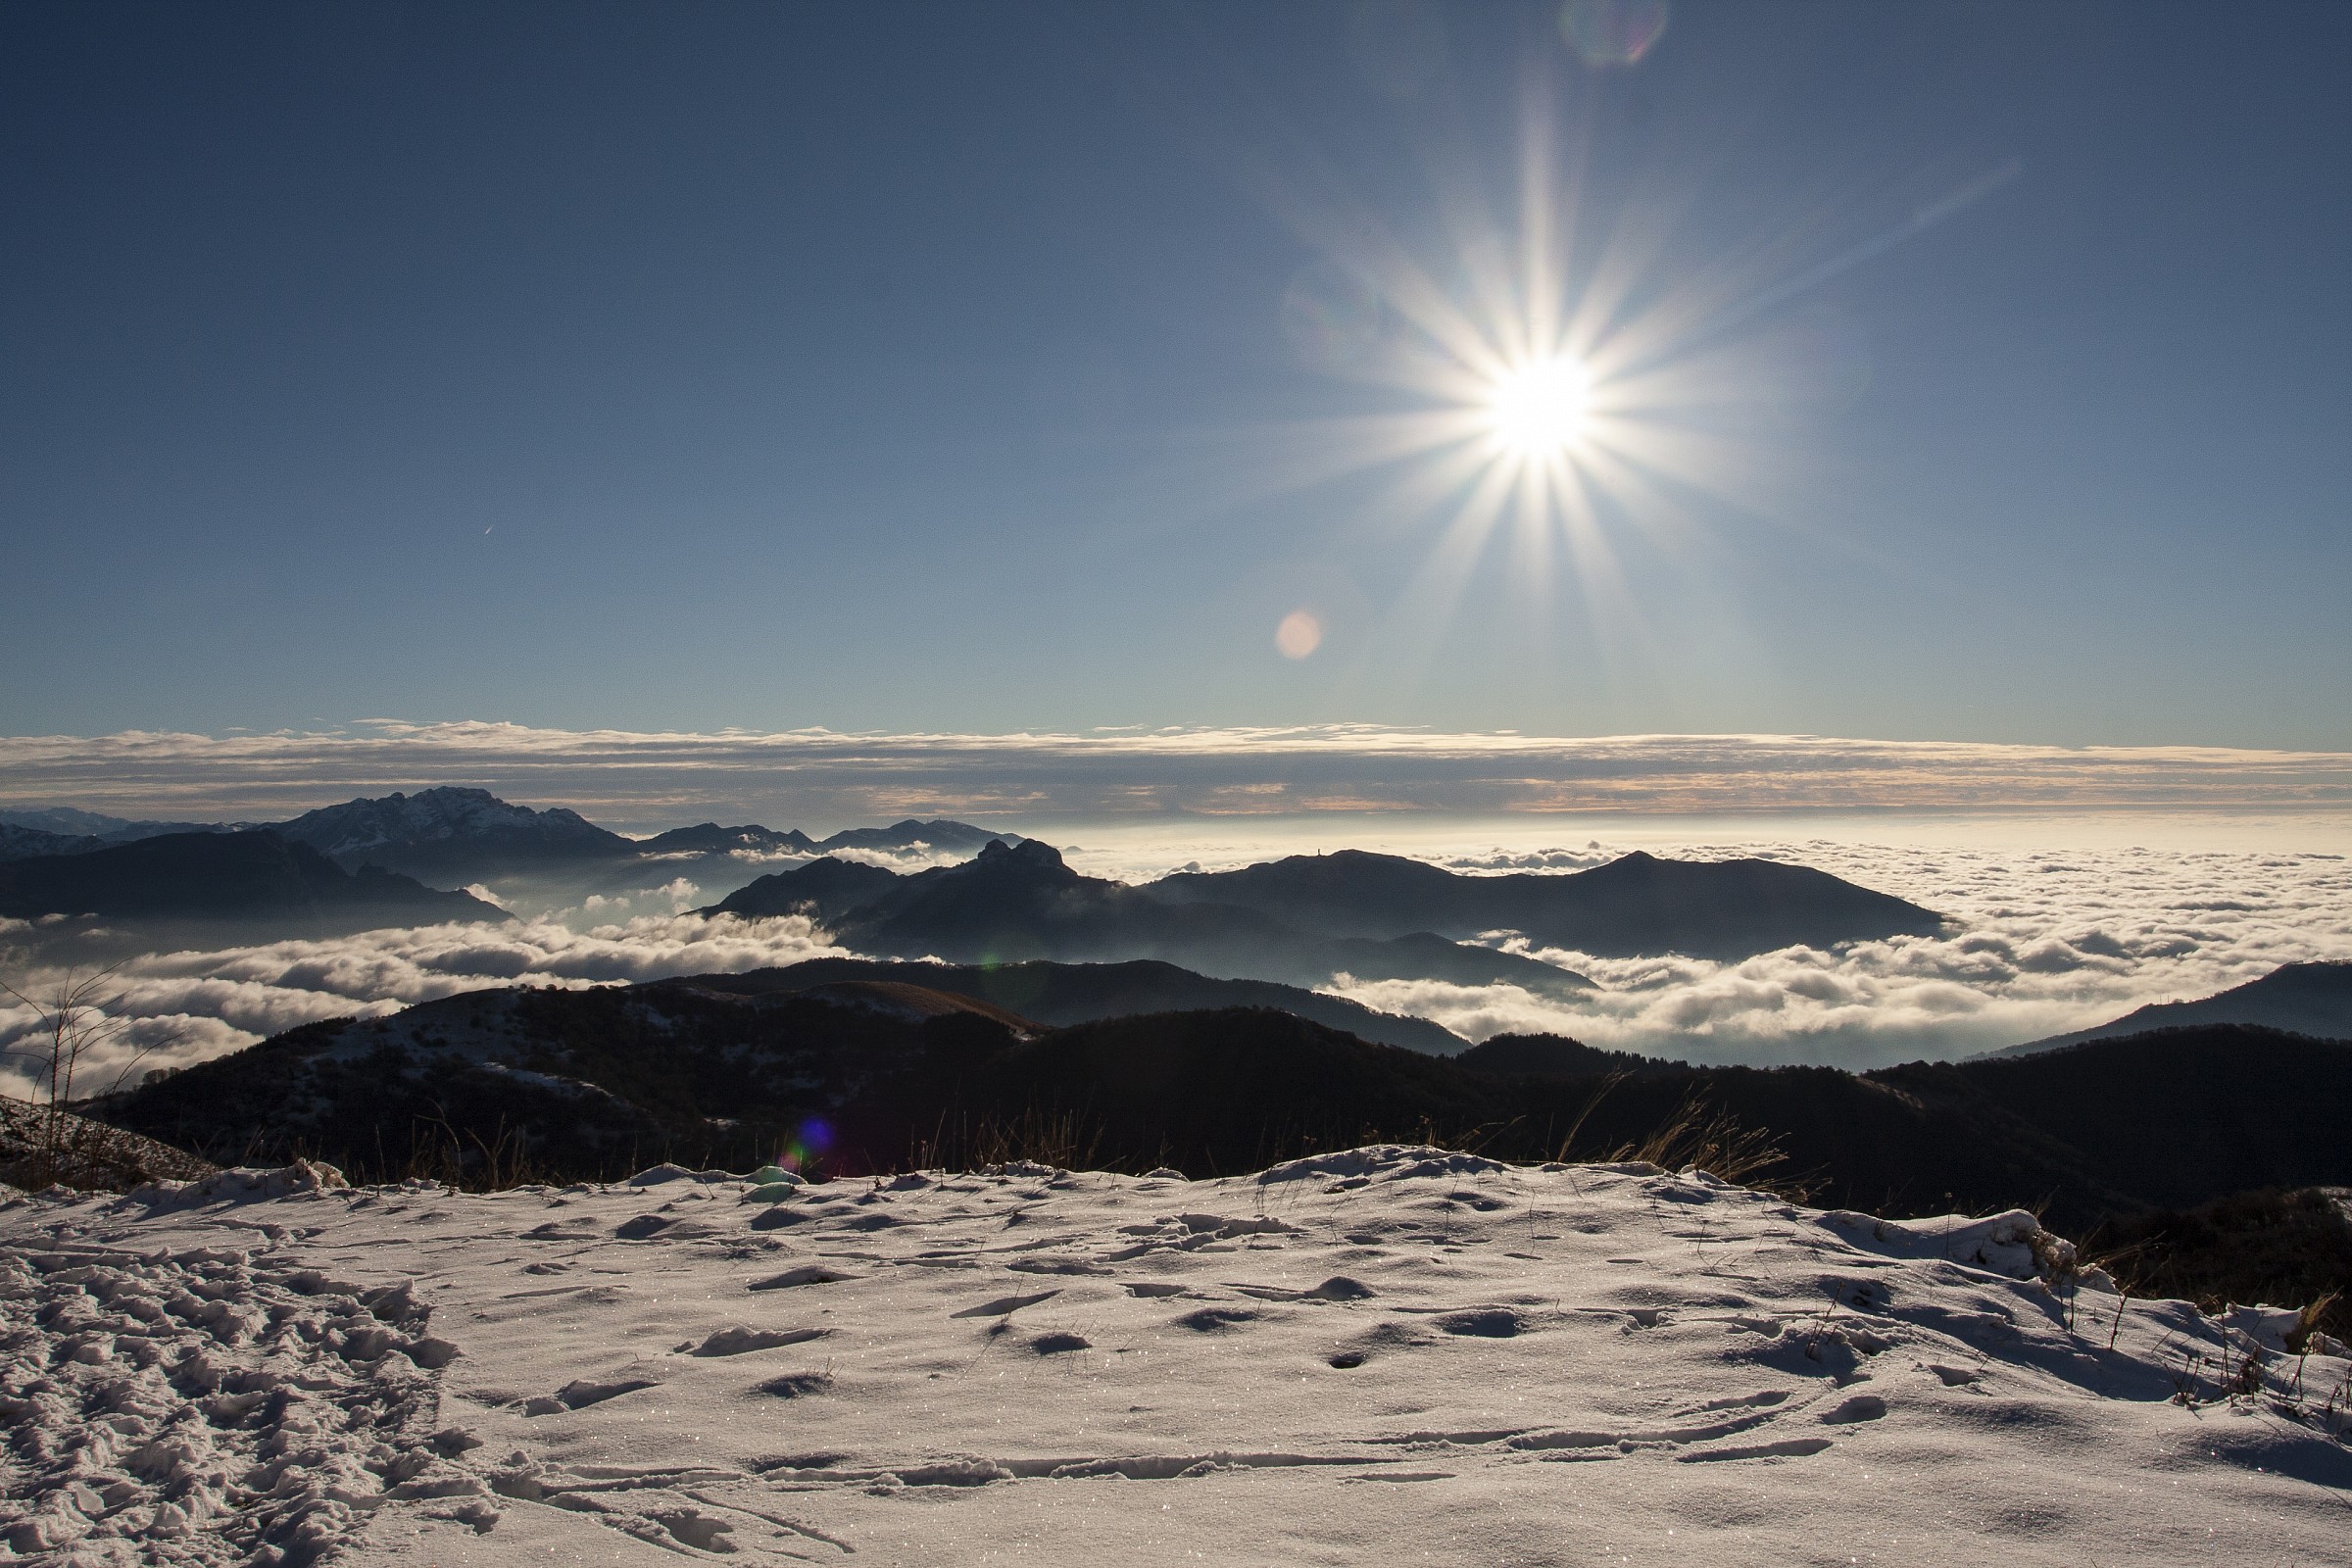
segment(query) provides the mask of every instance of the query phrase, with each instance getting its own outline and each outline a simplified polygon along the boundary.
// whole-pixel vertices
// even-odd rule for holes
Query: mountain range
[[[1376,1043],[1436,1054],[1464,1052],[1469,1043],[1434,1022],[1411,1016],[1381,1012],[1345,998],[1272,982],[1211,978],[1155,959],[1078,965],[1044,961],[990,965],[959,965],[820,957],[784,967],[703,977],[696,983],[707,989],[745,997],[849,984],[909,986],[975,1001],[1047,1026],[1062,1026],[1103,1018],[1172,1011],[1252,1007],[1279,1009]]]
[[[225,824],[130,820],[68,808],[55,808],[29,810],[0,810],[0,862],[42,856],[77,854],[169,834],[231,831]]]
[[[954,821],[906,819],[885,827],[853,827],[818,840],[797,829],[778,831],[755,824],[727,828],[708,822],[636,841],[598,826],[567,808],[514,806],[480,788],[445,786],[328,806],[277,823],[212,823],[137,821],[67,808],[0,809],[0,861],[42,856],[81,854],[149,837],[195,832],[220,833],[262,827],[317,850],[351,871],[368,863],[429,881],[466,883],[496,876],[652,858],[816,856],[846,850],[971,854],[994,838],[1016,839]]]
[[[0,862],[0,915],[31,920],[47,915],[92,915],[132,928],[114,937],[145,946],[181,939],[228,941],[335,936],[377,927],[507,919],[506,912],[466,893],[434,890],[410,877],[372,865],[349,872],[311,847],[266,830],[164,834],[71,854]]]
[[[746,915],[809,914],[841,944],[862,953],[1000,963],[1046,957],[1076,962],[1156,958],[1214,975],[1318,986],[1343,973],[1361,979],[1435,979],[1462,985],[1515,984],[1555,999],[1572,997],[1592,982],[1553,964],[1454,939],[1503,929],[1599,954],[1677,953],[1737,958],[1797,943],[1823,944],[1942,928],[1935,912],[1807,868],[1760,860],[1678,863],[1637,853],[1584,873],[1470,877],[1400,858],[1354,852],[1285,859],[1223,873],[1180,873],[1140,887],[1080,874],[1041,840],[1012,846],[993,842],[970,861],[903,875],[878,865],[825,859],[760,878],[704,912]]]
[[[2234,1025],[2162,1031],[2011,1059],[1902,1066],[1860,1075],[1828,1068],[1628,1067],[1572,1041],[1523,1037],[1448,1058],[1373,1043],[1283,1010],[1236,1008],[1105,1017],[1054,1029],[988,1000],[899,980],[821,970],[756,981],[730,975],[583,991],[494,989],[422,1004],[390,1018],[311,1024],[83,1108],[109,1122],[216,1159],[318,1155],[375,1179],[430,1167],[464,1177],[613,1178],[664,1158],[741,1170],[794,1148],[837,1175],[1032,1151],[1073,1166],[1226,1173],[1323,1149],[1440,1139],[1505,1158],[1602,1157],[1646,1144],[1649,1157],[1677,1163],[1743,1148],[1775,1177],[1827,1202],[1887,1215],[1978,1211],[2033,1203],[2073,1234],[2105,1219],[2258,1188],[2352,1183],[2352,1046]],[[2293,1084],[2292,1094],[2246,1094],[2246,1084]]]

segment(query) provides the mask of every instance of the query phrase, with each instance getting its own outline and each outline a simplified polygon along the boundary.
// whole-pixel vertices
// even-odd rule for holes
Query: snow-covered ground
[[[355,1192],[307,1172],[236,1173],[117,1197],[20,1197],[0,1210],[0,1410],[9,1422],[0,1536],[16,1553],[54,1563],[673,1564],[678,1556],[759,1562],[1159,1564],[2341,1563],[2352,1560],[2352,1455],[2329,1433],[2346,1412],[2346,1360],[2276,1355],[2279,1320],[2246,1313],[2229,1330],[2180,1303],[2126,1301],[2066,1274],[2070,1253],[2023,1216],[1885,1224],[1647,1167],[1514,1167],[1433,1151],[1377,1148],[1208,1182],[1022,1168],[775,1190],[662,1170],[641,1185],[466,1197],[423,1184]]]

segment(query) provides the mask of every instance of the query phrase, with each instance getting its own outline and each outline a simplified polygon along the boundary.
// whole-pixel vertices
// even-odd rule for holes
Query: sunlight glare
[[[1584,367],[1571,357],[1558,356],[1514,367],[1496,380],[1490,394],[1489,412],[1494,433],[1506,449],[1524,458],[1543,459],[1566,452],[1581,434],[1590,392],[1590,377]]]

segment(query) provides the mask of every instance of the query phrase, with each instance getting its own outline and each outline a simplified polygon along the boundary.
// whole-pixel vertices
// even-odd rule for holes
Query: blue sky
[[[1,12],[0,544],[12,589],[0,733],[309,727],[379,716],[633,729],[1014,729],[1354,722],[1545,733],[1788,732],[2031,743],[2352,747],[2350,203],[2352,11],[2327,6],[1681,4],[1639,63],[1594,70],[1570,48],[1551,6],[286,6],[15,5]],[[1672,395],[1647,413],[1689,452],[1588,518],[1582,552],[1541,529],[1450,557],[1440,548],[1459,498],[1424,464],[1366,465],[1360,420],[1415,417],[1427,390],[1368,378],[1419,344],[1408,301],[1363,298],[1369,257],[1406,258],[1459,304],[1524,236],[1518,176],[1533,125],[1557,149],[1544,200],[1573,226],[1559,286],[1572,309],[1604,271],[1625,290],[1604,329],[1641,335],[1681,300],[1708,303],[1660,343]],[[1307,658],[1284,657],[1275,627],[1302,610],[1323,629]],[[1339,300],[1341,353],[1299,327],[1315,299]]]

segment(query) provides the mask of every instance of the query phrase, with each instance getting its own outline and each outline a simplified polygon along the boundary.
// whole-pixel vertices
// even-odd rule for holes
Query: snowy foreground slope
[[[2278,1318],[2243,1313],[2227,1329],[2180,1303],[2126,1301],[2066,1274],[2071,1252],[2023,1217],[1881,1224],[1645,1166],[1519,1168],[1439,1152],[1382,1147],[1202,1183],[1043,1169],[768,1190],[663,1169],[631,1186],[464,1197],[430,1186],[352,1191],[310,1169],[233,1173],[116,1198],[21,1197],[0,1209],[0,1412],[9,1421],[0,1537],[19,1555],[55,1563],[673,1564],[679,1556],[782,1563],[2057,1563],[2352,1562],[2352,1455],[2329,1433],[2344,1411],[2344,1359],[2246,1354],[2278,1340]]]

